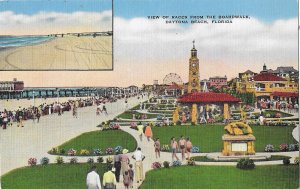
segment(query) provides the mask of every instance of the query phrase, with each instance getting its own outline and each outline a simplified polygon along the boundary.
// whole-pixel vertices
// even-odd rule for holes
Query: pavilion
[[[191,121],[195,123],[197,123],[198,113],[198,108],[201,106],[206,107],[209,105],[214,104],[220,107],[222,107],[223,111],[224,119],[227,120],[230,118],[229,107],[229,106],[234,105],[238,105],[241,101],[240,99],[226,93],[205,92],[192,92],[194,93],[190,93],[180,96],[178,99],[179,106],[187,106],[192,109],[191,110]],[[174,121],[179,121],[177,120],[173,120],[174,123]]]

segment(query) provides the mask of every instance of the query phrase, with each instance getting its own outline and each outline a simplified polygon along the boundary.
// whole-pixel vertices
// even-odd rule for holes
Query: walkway
[[[49,116],[42,116],[39,123],[34,123],[30,120],[24,122],[25,127],[21,128],[16,127],[16,123],[12,127],[8,127],[7,130],[0,130],[0,145],[1,155],[0,159],[1,165],[0,176],[16,168],[27,166],[27,162],[30,157],[35,157],[38,161],[45,156],[50,157],[47,153],[52,147],[57,146],[85,132],[97,130],[97,125],[101,124],[101,122],[109,120],[125,111],[125,107],[124,98],[114,103],[110,103],[106,106],[109,114],[108,116],[102,115],[96,117],[96,107],[94,106],[78,108],[78,119],[72,117],[72,111],[66,112],[61,116],[56,115],[58,114],[53,114]],[[139,100],[135,97],[128,99],[129,108],[130,108],[138,104],[141,99]],[[54,162],[55,156],[51,156],[50,162]]]

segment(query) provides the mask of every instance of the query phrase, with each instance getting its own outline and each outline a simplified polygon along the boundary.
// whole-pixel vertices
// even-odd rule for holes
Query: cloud
[[[50,12],[39,12],[35,14],[31,15],[23,14],[18,14],[12,11],[8,11],[0,12],[0,35],[24,35],[47,34],[56,33],[79,32],[107,31],[112,31],[112,12],[108,10],[109,11],[97,12],[74,12],[70,13]]]
[[[115,50],[116,64],[124,62],[139,62],[141,66],[149,64],[160,66],[165,62],[173,62],[173,67],[179,67],[183,65],[188,66],[189,53],[192,46],[192,41],[195,40],[200,62],[200,73],[204,77],[208,77],[214,75],[228,75],[234,77],[240,71],[244,71],[247,69],[252,69],[259,72],[265,62],[269,67],[274,69],[278,66],[291,65],[297,67],[298,31],[297,32],[298,23],[297,18],[285,20],[278,20],[272,23],[265,23],[256,18],[246,19],[235,19],[232,24],[193,24],[189,25],[165,24],[163,20],[150,20],[143,18],[126,19],[118,17],[114,20],[115,26]]]

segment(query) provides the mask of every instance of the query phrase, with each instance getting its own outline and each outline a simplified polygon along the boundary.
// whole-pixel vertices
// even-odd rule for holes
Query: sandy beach
[[[63,37],[58,37],[46,42],[39,44],[26,46],[10,49],[0,51],[0,70],[100,70],[112,70],[112,36],[98,36],[94,38],[92,37],[79,37],[66,35]]]

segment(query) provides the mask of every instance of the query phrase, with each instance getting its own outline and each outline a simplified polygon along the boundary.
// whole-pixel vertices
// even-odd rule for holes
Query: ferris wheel
[[[175,83],[179,85],[182,85],[183,83],[182,79],[181,78],[178,74],[174,73],[170,73],[166,75],[163,80],[163,84],[167,85],[171,85]]]

